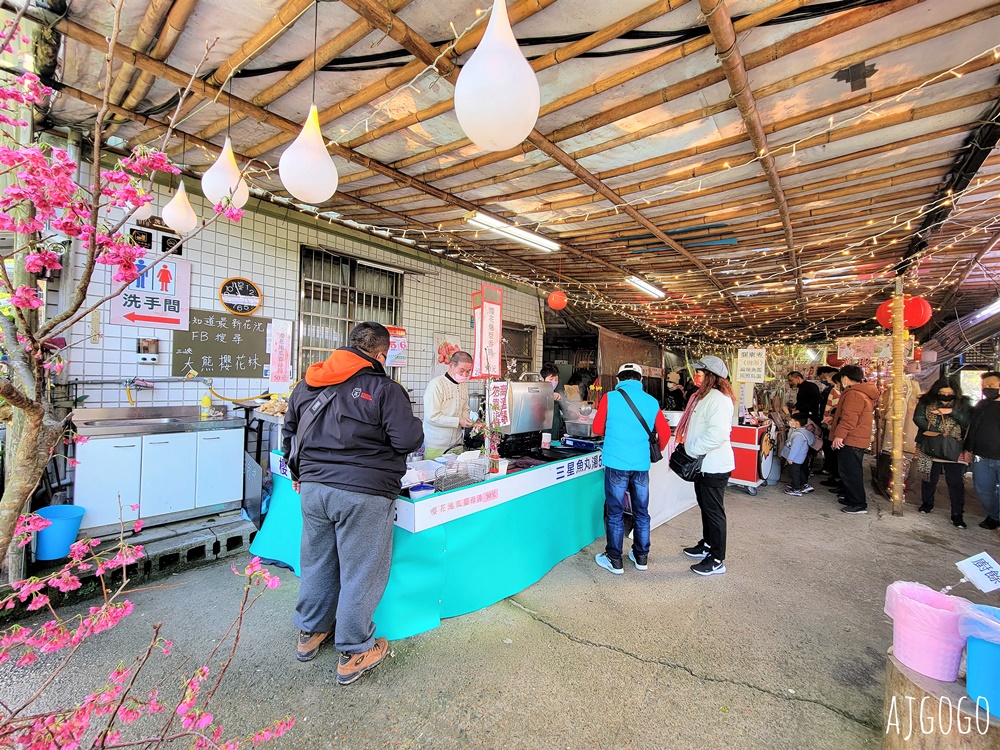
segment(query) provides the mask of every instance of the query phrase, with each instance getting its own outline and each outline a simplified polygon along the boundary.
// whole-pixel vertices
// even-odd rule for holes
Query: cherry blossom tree
[[[0,76],[0,230],[15,237],[15,248],[0,260],[14,260],[13,273],[0,261],[0,347],[5,357],[0,369],[0,396],[13,410],[13,427],[9,430],[7,459],[11,470],[0,503],[0,571],[19,518],[39,484],[50,460],[64,460],[56,453],[61,441],[81,439],[67,432],[68,418],[53,405],[49,397],[53,380],[67,364],[66,334],[73,325],[120,293],[141,274],[150,273],[158,263],[213,222],[223,217],[238,222],[243,215],[227,198],[215,208],[214,214],[167,253],[145,260],[141,272],[135,263],[147,253],[122,231],[131,214],[154,199],[148,188],[156,174],[179,174],[162,150],[142,145],[120,158],[110,169],[102,168],[104,124],[110,112],[107,93],[112,87],[112,55],[106,55],[104,98],[92,128],[91,180],[87,186],[76,183],[77,165],[67,151],[32,134],[31,109],[53,93],[33,72]],[[37,284],[38,275],[57,270],[68,262],[64,243],[67,239],[77,243],[84,263],[67,305],[42,322],[37,310],[45,304]],[[96,301],[88,301],[95,272],[101,265],[112,268],[111,291]],[[0,34],[0,51],[12,52],[12,44],[20,35],[20,16],[6,20]],[[115,20],[108,50],[116,45],[123,0],[114,0]],[[175,118],[190,90],[190,85],[179,96]],[[173,120],[163,140],[164,148],[171,135]]]

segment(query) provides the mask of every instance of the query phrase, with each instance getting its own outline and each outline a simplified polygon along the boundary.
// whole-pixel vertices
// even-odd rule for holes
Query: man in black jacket
[[[791,371],[786,378],[790,387],[797,388],[796,399],[792,413],[800,413],[805,414],[819,426],[822,420],[820,405],[821,400],[819,388],[815,383],[806,380],[800,371]]]
[[[980,525],[983,529],[994,530],[1000,528],[1000,495],[997,490],[1000,483],[1000,372],[993,371],[982,374],[982,400],[975,406],[964,446],[976,456],[972,469],[975,490],[987,513],[987,517]]]
[[[308,430],[298,435],[299,472],[294,487],[300,491],[303,521],[300,588],[294,621],[298,629],[297,660],[310,661],[331,633],[340,654],[336,681],[346,686],[380,664],[388,652],[386,638],[374,638],[373,614],[385,590],[390,569],[395,502],[406,467],[406,456],[423,443],[422,423],[413,414],[407,392],[387,376],[384,365],[391,339],[385,326],[368,321],[355,327],[349,335],[348,346],[334,351],[326,361],[311,365],[291,395],[282,430],[283,452],[288,456],[292,439],[311,404],[329,386],[334,394]]]

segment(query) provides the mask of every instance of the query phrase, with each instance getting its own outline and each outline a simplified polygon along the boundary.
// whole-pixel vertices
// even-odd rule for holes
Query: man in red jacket
[[[866,381],[863,370],[858,365],[847,365],[840,370],[843,391],[831,428],[831,446],[838,454],[838,467],[846,496],[840,501],[845,506],[841,511],[848,514],[868,514],[867,497],[864,483],[863,466],[864,455],[871,445],[875,405],[879,396],[878,387]]]

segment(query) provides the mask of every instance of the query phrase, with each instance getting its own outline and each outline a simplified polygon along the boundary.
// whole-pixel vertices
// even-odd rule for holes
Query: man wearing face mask
[[[458,351],[451,358],[447,372],[430,380],[424,393],[424,414],[423,423],[425,438],[425,458],[430,459],[438,457],[450,448],[463,442],[463,428],[472,427],[474,423],[469,417],[469,397],[466,383],[471,377],[473,366],[473,357],[464,351]]]
[[[975,406],[965,443],[965,449],[975,454],[976,459],[972,466],[974,485],[977,494],[986,511],[987,518],[979,524],[983,529],[994,530],[1000,528],[1000,492],[997,487],[1000,483],[1000,372],[993,371],[982,374],[982,400]]]

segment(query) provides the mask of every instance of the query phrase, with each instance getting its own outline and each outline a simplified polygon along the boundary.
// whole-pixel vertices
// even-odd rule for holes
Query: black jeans
[[[804,463],[800,464],[789,463],[788,465],[790,484],[793,489],[801,490],[807,482],[808,472]]]
[[[965,464],[949,462],[932,462],[929,480],[922,482],[922,507],[929,509],[934,507],[935,494],[941,472],[945,474],[946,483],[951,504],[951,515],[960,516],[964,514],[965,492],[964,474],[968,468]]]
[[[832,478],[839,478],[838,454],[832,448],[832,442],[829,438],[829,433],[826,429],[824,432],[823,445],[824,462],[823,467],[827,474]]]
[[[866,451],[860,448],[845,445],[837,451],[839,475],[844,487],[848,507],[857,507],[862,506],[867,507],[867,500],[863,472],[863,459]]]
[[[727,524],[724,503],[724,493],[731,473],[711,474],[698,473],[694,485],[697,501],[701,511],[703,526],[703,538],[710,548],[712,557],[721,561],[726,558]]]

